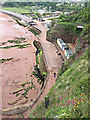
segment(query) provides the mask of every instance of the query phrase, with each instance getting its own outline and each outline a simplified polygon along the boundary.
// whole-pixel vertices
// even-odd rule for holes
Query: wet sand
[[[17,97],[15,96],[17,95],[13,95],[12,92],[17,89],[22,87],[17,83],[28,81],[31,82],[32,77],[30,76],[32,71],[33,71],[34,66],[36,63],[35,52],[36,50],[34,46],[33,45],[33,41],[35,38],[35,37],[32,33],[22,26],[18,25],[15,20],[14,20],[10,17],[4,14],[0,13],[0,43],[1,47],[2,42],[7,42],[9,40],[13,40],[16,38],[14,37],[22,38],[20,37],[26,38],[27,42],[24,44],[29,43],[31,44],[31,47],[24,48],[22,49],[18,49],[17,47],[13,47],[8,49],[0,49],[0,53],[1,53],[0,59],[4,58],[5,59],[9,58],[13,58],[13,59],[9,61],[5,61],[4,63],[1,63],[1,68],[2,74],[0,74],[0,75],[2,82],[2,108],[5,108],[17,105],[21,105],[22,103],[23,102],[19,100],[18,102],[12,105],[9,105],[8,102]],[[28,102],[29,102],[35,99],[37,95],[40,90],[41,86],[38,82],[37,84],[37,79],[34,79],[33,82],[36,86],[36,89],[33,88],[29,93],[28,91]],[[13,44],[15,43],[7,43],[6,46],[9,45]],[[28,84],[24,87],[27,88],[29,86]],[[23,90],[22,92],[19,93],[23,93]]]

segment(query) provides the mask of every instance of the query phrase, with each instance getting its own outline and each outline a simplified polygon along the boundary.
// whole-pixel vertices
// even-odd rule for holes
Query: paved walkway
[[[45,54],[48,65],[48,69],[55,68],[57,68],[61,66],[62,61],[61,56],[60,56],[55,52],[57,51],[55,45],[52,43],[46,40],[46,33],[47,29],[45,27],[41,22],[37,22],[37,26],[35,27],[37,27],[43,32],[39,35],[38,39],[39,37],[39,40],[42,44],[44,50],[44,54]]]
[[[40,34],[39,39],[42,44],[44,51],[45,56],[47,61],[48,67],[48,69],[52,69],[54,72],[55,68],[57,71],[58,69],[61,65],[63,61],[61,57],[62,56],[59,56],[56,52],[57,50],[54,44],[46,40],[46,33],[47,29],[45,27],[41,22],[37,22],[37,27],[41,29],[42,33]]]
[[[32,109],[36,107],[36,106],[40,101],[44,100],[45,97],[48,93],[52,87],[55,83],[56,79],[54,76],[54,73],[56,73],[57,75],[58,71],[58,67],[59,69],[63,61],[61,56],[59,56],[56,52],[57,50],[54,44],[50,42],[49,43],[46,39],[46,33],[47,29],[44,27],[45,26],[41,24],[43,23],[37,22],[37,26],[35,27],[37,27],[43,32],[39,35],[39,39],[42,44],[44,52],[44,53],[48,66],[47,71],[48,69],[48,80],[46,86],[41,95],[34,105],[33,105]],[[29,112],[30,114],[30,110],[27,111],[22,114],[25,116],[25,117],[28,116]]]

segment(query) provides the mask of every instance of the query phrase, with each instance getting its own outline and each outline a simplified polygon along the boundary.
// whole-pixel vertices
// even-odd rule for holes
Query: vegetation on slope
[[[36,36],[37,36],[42,32],[40,30],[33,27],[28,30],[30,31]]]
[[[83,8],[88,6],[89,7],[90,6],[89,1],[87,2],[88,1],[84,1],[82,4],[81,2],[79,3],[75,2],[77,3],[71,3],[73,2],[69,3],[64,1],[63,3],[62,1],[60,2],[61,1],[57,2],[54,1],[54,5],[53,2],[50,0],[49,2],[45,1],[41,2],[34,2],[36,1],[32,2],[15,2],[16,1],[14,0],[14,2],[6,1],[8,2],[5,2],[3,6],[8,7],[17,7],[15,8],[22,7],[22,8],[26,7],[24,8],[29,10],[36,9],[41,9],[46,8],[46,10],[51,10],[54,11],[54,10],[58,11],[56,10],[61,11],[70,11],[77,10],[75,11],[79,10],[78,11],[83,9]]]
[[[27,9],[24,5],[24,7],[21,8],[21,7],[16,8],[18,7],[2,7],[3,10],[7,10],[21,14],[23,14],[24,16],[24,14],[28,16],[32,16],[32,18],[36,18],[41,17],[40,13],[33,11],[28,10],[30,9],[32,9],[30,7]]]
[[[56,42],[57,38],[62,38],[65,42],[70,43],[75,42],[76,38],[79,37],[79,36],[81,32],[82,31],[79,31],[77,30],[75,25],[71,23],[61,22],[57,22],[59,23],[54,24],[52,28],[47,32],[47,40],[51,40]]]
[[[43,58],[43,52],[40,48],[39,54],[38,52],[38,56],[39,68],[41,72],[41,75],[44,77],[46,77],[47,74],[44,61]]]
[[[90,36],[89,32],[90,24],[87,24],[85,25],[83,30],[81,31],[76,31],[74,26],[73,25],[69,23],[68,25],[66,24],[65,28],[63,27],[61,28],[64,29],[66,29],[66,32],[69,31],[73,32],[71,33],[76,33],[77,39],[77,44],[76,51],[64,64],[63,74],[62,72],[62,68],[60,68],[58,74],[58,78],[55,85],[52,87],[47,96],[47,100],[48,98],[49,100],[48,108],[45,107],[45,100],[38,104],[34,110],[29,114],[29,118],[88,118],[89,116],[89,109],[88,109],[90,93],[89,94],[88,83],[89,85],[88,77],[89,79],[88,66],[89,54],[90,48],[87,49],[89,41]],[[61,31],[59,31],[59,27],[57,25],[58,28],[57,30],[61,35]],[[62,23],[61,26],[63,25],[64,26],[65,23]],[[65,33],[62,34],[65,36]],[[52,26],[55,27],[57,27],[56,26]]]
[[[81,29],[77,29],[77,25],[81,25],[85,27],[86,26],[89,24],[89,15],[90,17],[89,12],[90,8],[86,7],[88,8],[86,8],[77,14],[71,15],[70,16],[62,15],[58,18],[58,21],[55,19],[52,20],[52,24],[49,31],[47,31],[47,40],[51,41],[50,40],[53,42],[53,41],[56,42],[57,38],[61,38],[67,43],[75,43],[76,39],[81,35],[82,31]]]
[[[89,18],[90,12],[89,13],[90,9],[88,6],[87,8],[86,8],[79,13],[80,14],[75,15],[74,19],[73,20],[73,21],[82,22],[89,22]]]
[[[58,22],[55,22],[55,18],[52,22],[52,25],[50,31],[48,31],[48,38],[51,39],[56,42],[56,40],[59,36],[60,37],[67,42],[72,42],[77,39],[77,44],[76,53],[73,54],[68,61],[65,62],[64,70],[62,71],[65,73],[62,73],[61,68],[59,69],[58,78],[56,83],[49,92],[47,96],[49,99],[49,104],[47,110],[45,107],[45,101],[43,101],[37,105],[36,109],[32,110],[29,116],[31,118],[88,118],[88,107],[90,94],[88,91],[88,58],[89,60],[88,53],[89,49],[87,50],[83,48],[86,48],[89,41],[90,34],[88,33],[90,25],[88,24],[89,25],[85,24],[90,21],[88,21],[89,17],[89,8],[85,8],[84,10],[77,14],[78,11],[74,11],[76,12],[74,15],[70,16],[63,15],[59,17]],[[85,22],[84,23],[84,27],[83,31],[78,31],[76,28],[77,23],[79,23],[79,25],[83,25],[81,22]],[[68,5],[65,2],[64,5],[60,5],[59,9],[62,9],[64,12],[63,7]],[[69,9],[74,9],[74,6],[71,6],[73,7]],[[69,7],[64,7],[65,8],[67,9]],[[56,6],[52,6],[55,7],[56,9]],[[78,10],[80,9],[81,11],[80,7]],[[75,22],[75,24],[72,23]]]
[[[4,7],[1,9],[12,11],[18,13],[29,13],[31,11],[27,10],[26,10],[20,7],[19,8],[15,7]]]
[[[88,93],[88,60],[88,49],[86,53],[85,53],[70,66],[69,66],[68,70],[63,73],[59,78],[56,83],[49,92],[47,96],[48,96],[49,100],[49,104],[47,110],[45,107],[44,101],[38,104],[36,108],[36,109],[31,112],[29,117],[34,118],[65,118],[88,118],[88,103],[89,103],[88,99],[88,95],[90,95],[90,93]]]
[[[73,23],[77,22],[81,23],[82,22],[89,22],[90,11],[89,13],[90,9],[89,7],[87,7],[82,10],[83,11],[78,12],[78,15],[77,12],[74,14],[69,16],[65,15],[61,15],[58,19],[59,22],[75,22]]]

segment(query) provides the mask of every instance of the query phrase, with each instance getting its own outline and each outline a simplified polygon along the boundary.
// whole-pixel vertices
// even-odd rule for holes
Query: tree
[[[87,7],[88,2],[85,2],[85,7]]]

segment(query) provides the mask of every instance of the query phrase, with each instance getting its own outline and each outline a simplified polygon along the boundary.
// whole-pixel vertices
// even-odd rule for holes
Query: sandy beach
[[[13,106],[18,105],[24,104],[25,102],[29,102],[34,100],[35,99],[37,95],[40,90],[41,86],[37,81],[37,79],[35,79],[33,80],[33,84],[36,85],[36,89],[33,88],[33,89],[29,91],[27,95],[28,99],[25,101],[23,97],[22,100],[18,100],[15,104],[7,104],[13,101],[11,100],[15,101],[16,97],[16,94],[13,94],[13,90],[14,91],[21,88],[20,83],[25,82],[31,82],[32,78],[31,76],[30,76],[33,70],[34,66],[36,63],[35,52],[36,50],[34,46],[33,47],[33,42],[35,38],[35,36],[29,31],[24,27],[17,24],[15,20],[14,20],[10,17],[4,14],[0,13],[0,47],[3,47],[2,43],[7,42],[3,45],[6,46],[16,45],[16,43],[9,43],[8,40],[15,40],[16,36],[18,38],[25,38],[25,45],[26,44],[31,44],[31,46],[26,46],[28,47],[21,49],[16,48],[18,47],[13,47],[6,49],[4,49],[0,48],[0,55],[1,53],[0,59],[3,59],[12,58],[12,60],[6,61],[2,63],[1,64],[1,70],[2,74],[0,74],[2,85],[2,108],[5,108]],[[27,84],[23,87],[26,89],[31,85],[29,84]],[[19,93],[21,94],[25,91],[23,90]],[[22,42],[23,43],[24,45],[24,42]]]

